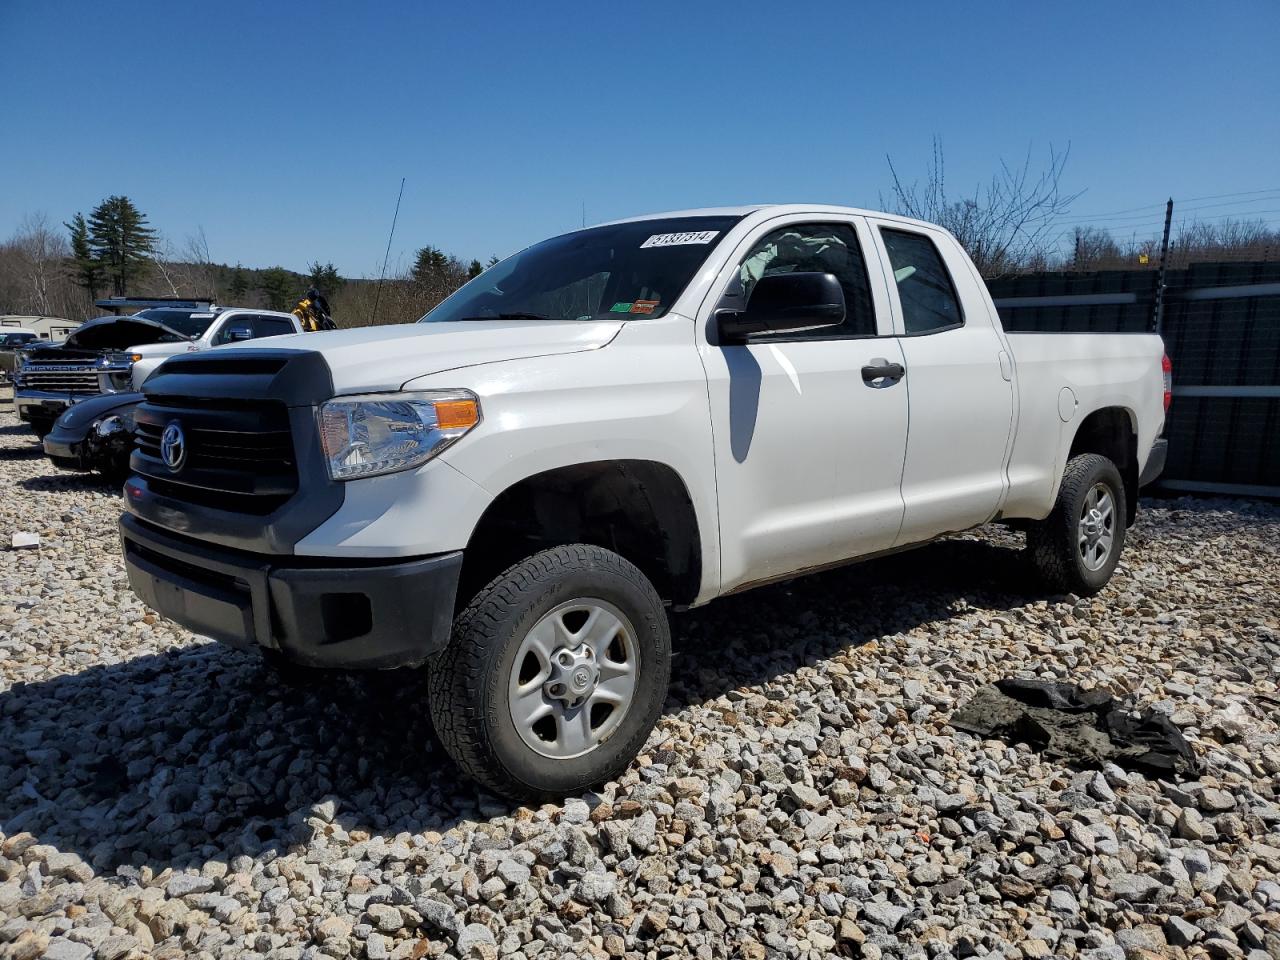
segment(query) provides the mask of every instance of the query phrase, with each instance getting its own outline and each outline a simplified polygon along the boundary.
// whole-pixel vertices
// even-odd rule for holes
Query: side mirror
[[[839,326],[845,321],[846,306],[842,288],[833,273],[802,272],[766,276],[757,281],[744,310],[721,309],[716,311],[715,318],[721,344],[740,343],[753,334],[789,332]]]
[[[251,329],[247,327],[233,327],[228,329],[227,334],[227,342],[233,342],[251,340],[253,336]]]

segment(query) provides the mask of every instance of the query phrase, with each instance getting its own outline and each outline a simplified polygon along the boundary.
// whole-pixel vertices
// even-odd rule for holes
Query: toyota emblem
[[[185,436],[179,423],[175,421],[168,424],[162,435],[160,447],[160,451],[163,461],[169,469],[176,472],[180,470],[185,462],[187,453]]]

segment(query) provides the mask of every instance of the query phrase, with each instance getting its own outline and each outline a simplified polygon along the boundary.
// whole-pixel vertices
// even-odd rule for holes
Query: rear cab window
[[[255,338],[265,338],[292,334],[296,332],[292,323],[284,318],[265,316],[255,316],[253,327]]]
[[[901,306],[905,335],[918,335],[939,332],[960,327],[964,320],[955,286],[932,239],[923,234],[912,231],[881,227],[880,232],[890,263]]]

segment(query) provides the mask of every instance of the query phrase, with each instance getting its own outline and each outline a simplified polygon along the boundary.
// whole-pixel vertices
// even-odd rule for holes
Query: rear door
[[[713,425],[722,553],[722,589],[726,591],[891,547],[904,514],[900,485],[907,430],[907,395],[897,379],[864,380],[863,367],[902,363],[901,347],[894,336],[882,274],[870,254],[867,223],[857,216],[788,216],[767,220],[741,242],[717,280],[701,326],[710,340],[700,345],[707,373]],[[832,272],[841,283],[846,303],[846,322],[840,327],[755,336],[745,345],[719,345],[714,342],[714,308],[742,309],[756,280],[770,274],[807,271]]]
[[[909,408],[909,429],[902,483],[905,517],[895,545],[919,542],[946,532],[964,529],[990,520],[999,508],[1006,488],[1006,467],[1014,409],[1012,369],[986,307],[981,280],[947,234],[893,221],[872,220],[873,231],[886,271],[906,373],[904,380]]]

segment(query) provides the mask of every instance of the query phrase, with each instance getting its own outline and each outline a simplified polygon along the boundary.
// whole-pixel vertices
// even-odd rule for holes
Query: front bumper
[[[119,521],[125,562],[131,587],[151,609],[199,634],[240,649],[263,648],[278,651],[295,662],[322,667],[385,668],[419,663],[443,648],[449,639],[462,556],[461,551],[391,563],[370,561],[352,565],[325,565],[317,558],[252,553],[213,546],[167,533],[127,513]]]
[[[57,419],[71,404],[85,397],[45,391],[27,390],[20,387],[15,390],[14,401],[19,419],[25,422],[40,421],[50,422]]]
[[[70,432],[60,429],[55,422],[54,428],[43,438],[43,448],[46,455],[57,467],[81,471],[93,469],[87,451],[87,437],[83,431]]]
[[[1139,488],[1144,487],[1154,482],[1162,474],[1166,464],[1168,447],[1168,439],[1161,438],[1155,440],[1139,479]]]

